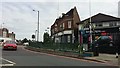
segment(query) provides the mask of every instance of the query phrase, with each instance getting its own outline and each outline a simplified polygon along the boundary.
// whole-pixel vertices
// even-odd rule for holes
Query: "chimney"
[[[66,14],[64,13],[62,13],[62,16]]]

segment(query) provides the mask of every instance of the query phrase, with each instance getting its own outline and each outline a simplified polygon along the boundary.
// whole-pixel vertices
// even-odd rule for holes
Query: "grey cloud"
[[[61,15],[61,13],[65,13],[69,11],[69,10],[75,6],[76,6],[81,19],[81,20],[85,19],[89,17],[89,2],[84,1],[86,2],[60,2],[59,5],[59,11],[58,8],[58,3],[56,2],[37,2],[39,3],[35,2],[17,2],[7,3],[3,3],[6,5],[2,7],[4,7],[7,8],[3,10],[6,12],[3,12],[3,17],[6,19],[4,19],[8,24],[7,26],[10,30],[15,32],[16,33],[16,37],[19,39],[21,39],[25,37],[30,39],[31,38],[31,34],[35,34],[34,33],[37,27],[37,12],[33,12],[32,9],[39,10],[40,12],[40,39],[41,41],[43,36],[42,36],[45,31],[46,28],[51,26],[54,22],[55,20],[58,16],[57,14]],[[112,3],[113,2],[107,3],[109,2],[94,2],[91,7],[92,11],[92,15],[96,15],[95,14],[100,12],[112,15],[116,15],[117,14],[116,11],[117,8],[116,3],[118,2]],[[13,10],[15,11],[11,11],[11,9]],[[114,11],[113,9],[114,7]]]

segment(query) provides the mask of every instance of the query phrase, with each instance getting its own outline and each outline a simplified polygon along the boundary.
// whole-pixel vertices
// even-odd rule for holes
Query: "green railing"
[[[68,52],[70,52],[74,54],[77,54],[79,56],[92,56],[92,54],[86,53],[84,53],[83,48],[78,44],[80,43],[49,43],[35,42],[29,42],[29,46],[32,47],[38,48],[47,49],[54,51]]]
[[[80,44],[76,43],[49,43],[35,42],[29,42],[29,46],[36,47],[37,48],[50,49],[56,51],[56,50],[61,51],[70,51],[77,52],[78,50],[78,45]]]

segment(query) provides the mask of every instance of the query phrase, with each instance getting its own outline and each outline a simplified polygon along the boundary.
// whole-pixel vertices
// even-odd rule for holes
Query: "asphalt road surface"
[[[2,58],[3,64],[1,65],[6,66],[5,68],[7,68],[7,66],[8,66],[12,67],[10,66],[16,67],[14,66],[19,67],[23,67],[21,66],[28,68],[27,66],[35,68],[41,66],[88,66],[86,67],[93,66],[111,66],[106,64],[105,64],[91,61],[79,59],[72,58],[60,56],[58,56],[47,54],[36,52],[30,51],[23,48],[25,47],[21,46],[18,46],[18,50],[16,51],[6,50],[8,51],[2,51]]]

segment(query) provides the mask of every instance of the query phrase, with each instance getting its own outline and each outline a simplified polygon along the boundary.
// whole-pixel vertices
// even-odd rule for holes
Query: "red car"
[[[13,50],[17,50],[17,46],[15,42],[16,41],[12,41],[10,40],[3,43],[3,50],[9,49]]]

